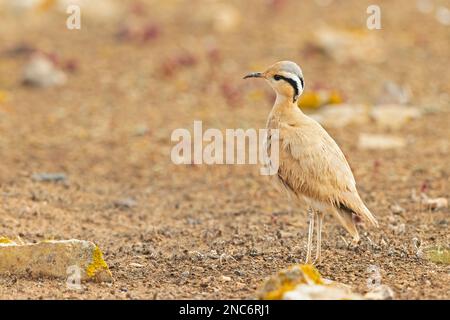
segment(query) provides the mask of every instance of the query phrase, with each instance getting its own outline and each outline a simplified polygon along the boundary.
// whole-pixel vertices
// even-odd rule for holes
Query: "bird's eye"
[[[274,75],[273,79],[274,77],[274,80],[278,81],[282,79],[283,78],[279,75]]]

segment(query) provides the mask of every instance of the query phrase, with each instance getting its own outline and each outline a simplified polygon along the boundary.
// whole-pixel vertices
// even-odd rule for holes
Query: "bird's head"
[[[304,81],[302,71],[296,63],[289,61],[281,61],[272,65],[265,72],[257,72],[251,73],[245,76],[244,79],[251,78],[262,78],[266,79],[278,95],[284,96],[290,98],[295,103],[303,92],[304,88]]]

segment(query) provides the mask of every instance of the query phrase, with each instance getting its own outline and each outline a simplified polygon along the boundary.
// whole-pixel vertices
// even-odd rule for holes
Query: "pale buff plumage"
[[[332,213],[352,236],[354,244],[359,241],[359,235],[353,219],[353,214],[377,226],[377,221],[360,198],[352,172],[344,155],[336,143],[320,124],[303,113],[297,106],[297,100],[303,91],[304,82],[301,70],[294,62],[282,61],[273,65],[264,72],[251,74],[245,77],[258,77],[266,79],[277,93],[277,98],[268,118],[267,129],[279,129],[279,165],[277,178],[291,195],[293,200],[306,202],[310,208],[309,213],[310,223],[306,258],[307,262],[311,263],[311,254],[312,238],[314,231],[314,220],[317,216],[317,235],[316,262],[320,262],[321,256],[321,234],[323,215],[327,213]],[[272,142],[270,133],[268,139],[268,146]]]

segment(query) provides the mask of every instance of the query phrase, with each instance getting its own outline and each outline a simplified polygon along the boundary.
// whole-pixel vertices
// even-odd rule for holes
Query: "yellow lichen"
[[[320,107],[323,103],[323,101],[320,96],[317,92],[305,92],[300,98],[298,101],[298,106],[301,108],[316,109]]]
[[[319,272],[318,271],[313,265],[308,265],[301,265],[300,268],[305,276],[306,277],[309,279],[306,279],[311,281],[308,281],[318,285],[322,285],[323,283],[322,279]]]
[[[268,292],[263,296],[263,299],[268,300],[278,300],[282,299],[285,293],[289,291],[294,290],[297,284],[296,284],[289,282],[284,282],[280,287],[275,290]]]
[[[104,260],[103,258],[103,254],[98,246],[95,246],[95,247],[92,253],[92,261],[90,265],[86,268],[86,273],[89,278],[94,278],[92,277],[96,276],[99,271],[106,271],[110,273],[108,266]]]
[[[302,109],[317,109],[323,106],[328,105],[334,105],[343,103],[343,98],[339,91],[335,90],[327,91],[322,90],[318,91],[308,91],[304,93],[300,97],[298,101],[298,107]]]
[[[427,259],[435,263],[444,264],[450,264],[450,248],[443,246],[437,245],[439,246],[431,246],[427,248],[424,249],[425,254]]]
[[[343,103],[343,99],[341,95],[338,91],[331,91],[328,98],[328,103],[326,104],[339,104]]]
[[[261,293],[260,298],[267,300],[277,300],[282,299],[285,293],[294,290],[298,285],[307,284],[323,285],[323,281],[320,274],[314,266],[310,265],[294,265],[286,269],[282,270],[276,275],[269,278],[264,285]]]
[[[4,237],[0,237],[0,244],[10,244],[14,243],[13,241],[8,238]]]
[[[7,92],[2,90],[0,90],[0,103],[3,103],[7,101],[9,96]]]

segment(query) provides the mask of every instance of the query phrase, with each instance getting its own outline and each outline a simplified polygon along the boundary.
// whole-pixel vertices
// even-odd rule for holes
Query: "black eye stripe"
[[[279,80],[283,80],[290,84],[294,90],[294,101],[295,101],[299,94],[299,90],[296,81],[290,78],[285,77],[280,75],[274,75],[274,80],[279,81]],[[303,81],[301,78],[302,87],[303,89]]]
[[[285,79],[289,79],[288,78],[278,75],[274,75],[274,79],[277,81],[281,80],[282,79],[286,81],[289,81]],[[302,88],[304,88],[304,79],[301,77],[299,77],[299,79],[301,83]]]

